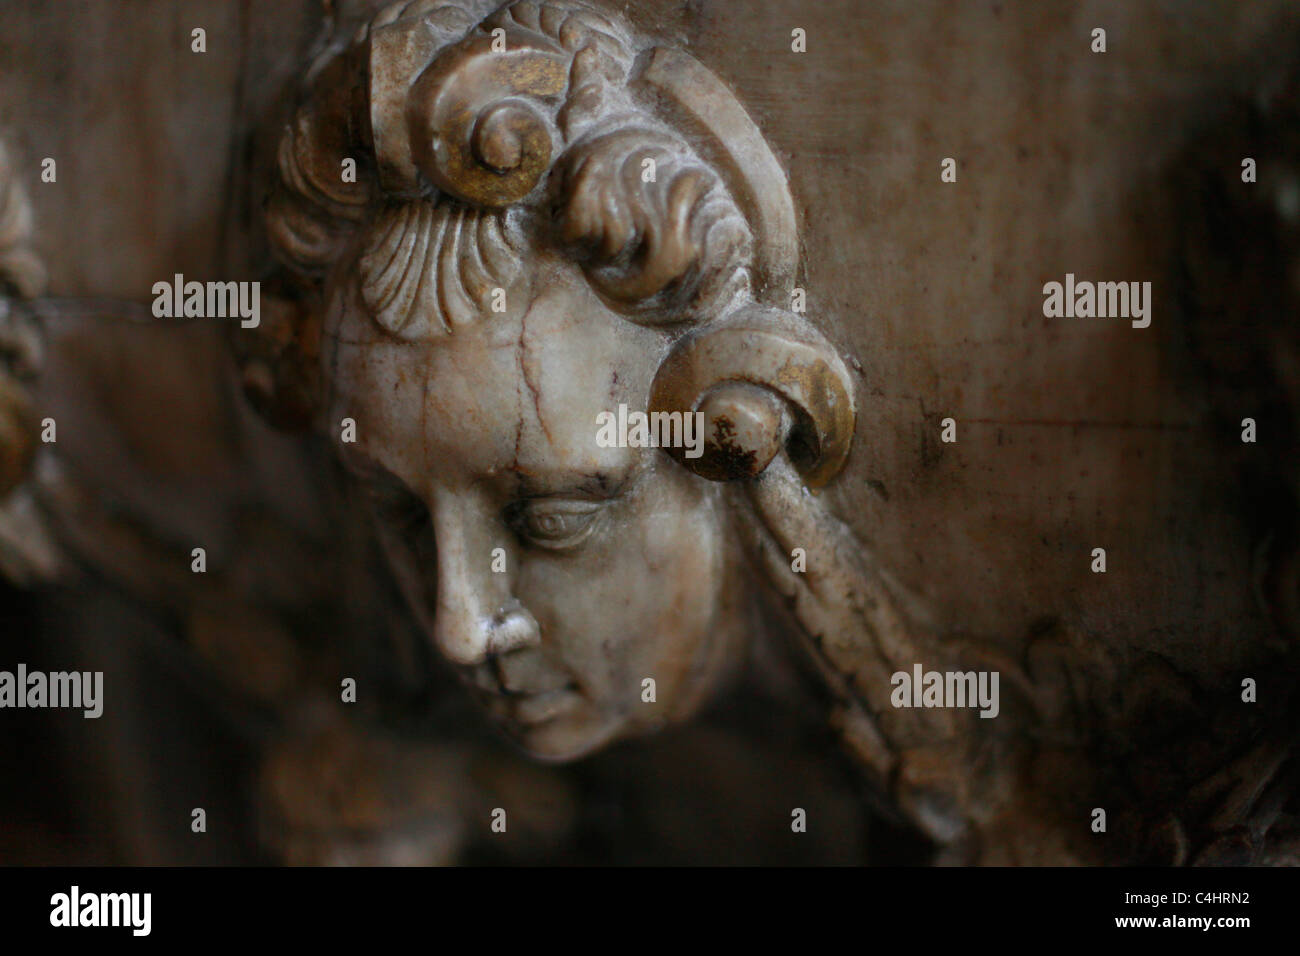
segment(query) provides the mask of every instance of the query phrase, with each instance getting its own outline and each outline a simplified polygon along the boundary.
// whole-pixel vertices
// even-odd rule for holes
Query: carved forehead
[[[624,404],[644,410],[650,382],[666,347],[661,334],[622,320],[603,305],[577,273],[555,268],[518,314],[488,315],[448,336],[403,343],[379,332],[360,309],[351,309],[339,324],[334,348],[332,419],[352,418],[358,423],[356,447],[343,451],[361,454],[396,473],[414,487],[424,476],[469,479],[493,475],[529,475],[542,482],[562,473],[623,474],[635,463],[629,450],[596,446],[597,414]]]

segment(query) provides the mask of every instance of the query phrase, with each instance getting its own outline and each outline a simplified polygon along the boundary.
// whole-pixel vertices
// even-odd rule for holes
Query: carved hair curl
[[[265,215],[271,247],[303,300],[319,299],[333,266],[356,262],[362,302],[382,328],[404,339],[444,333],[483,314],[490,290],[521,282],[528,248],[553,247],[581,265],[591,284],[632,321],[644,324],[693,323],[718,314],[749,289],[754,244],[748,223],[721,178],[674,130],[628,90],[638,47],[624,27],[576,0],[518,1],[491,12],[495,2],[419,0],[392,5],[374,18],[351,42],[322,58],[280,140]],[[244,379],[265,411],[273,404],[277,380],[289,377],[301,382],[311,374],[285,365],[315,360],[293,349],[319,339],[271,324],[263,333],[271,344],[245,346],[247,359],[260,366]],[[293,322],[304,321],[303,307],[281,310]]]

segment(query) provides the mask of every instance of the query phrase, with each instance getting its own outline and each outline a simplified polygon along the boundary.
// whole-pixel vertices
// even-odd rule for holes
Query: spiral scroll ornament
[[[521,200],[537,186],[550,166],[553,149],[553,123],[550,118],[567,85],[569,62],[563,54],[505,40],[505,51],[494,48],[499,37],[474,36],[441,54],[413,85],[406,109],[413,162],[432,185],[461,200],[487,208],[501,208]]]

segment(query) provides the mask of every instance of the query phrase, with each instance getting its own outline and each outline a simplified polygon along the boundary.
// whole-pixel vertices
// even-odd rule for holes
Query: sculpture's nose
[[[438,648],[451,662],[469,667],[485,662],[489,656],[540,643],[540,633],[536,620],[511,594],[509,570],[493,571],[495,548],[511,549],[496,529],[498,525],[490,508],[475,500],[472,492],[437,495],[433,509],[437,554],[437,593],[433,637]],[[499,553],[495,564],[501,566]]]

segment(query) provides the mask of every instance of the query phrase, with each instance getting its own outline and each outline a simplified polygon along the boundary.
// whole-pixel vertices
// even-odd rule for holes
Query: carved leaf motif
[[[491,314],[494,289],[505,289],[507,300],[518,300],[510,294],[524,278],[521,238],[516,234],[507,214],[478,211],[446,200],[439,203],[420,201],[392,205],[381,212],[371,228],[360,263],[362,301],[383,329],[406,340],[417,340],[436,333],[448,334],[454,326],[468,323],[483,314]]]

